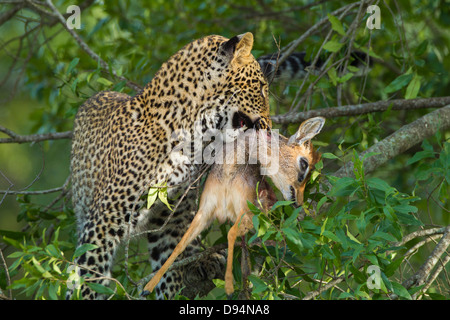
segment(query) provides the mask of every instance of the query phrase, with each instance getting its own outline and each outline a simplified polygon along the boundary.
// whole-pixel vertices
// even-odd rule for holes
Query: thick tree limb
[[[313,117],[320,116],[327,118],[333,118],[338,117],[360,115],[375,112],[382,112],[387,110],[392,104],[392,110],[407,110],[427,108],[440,108],[450,104],[450,96],[445,97],[425,98],[407,100],[405,99],[399,99],[388,101],[376,101],[378,102],[327,108],[307,111],[293,114],[289,113],[281,115],[275,115],[271,117],[273,122],[279,124],[283,124],[300,123],[305,120]]]

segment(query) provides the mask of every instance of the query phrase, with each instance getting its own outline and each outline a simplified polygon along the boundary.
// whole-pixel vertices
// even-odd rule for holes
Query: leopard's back
[[[103,91],[98,93],[86,101],[80,108],[74,122],[71,161],[72,200],[75,211],[80,227],[84,221],[89,209],[93,204],[93,199],[95,191],[101,184],[105,163],[105,159],[114,147],[110,126],[115,114],[119,112],[127,104],[131,97],[125,94],[111,91]]]

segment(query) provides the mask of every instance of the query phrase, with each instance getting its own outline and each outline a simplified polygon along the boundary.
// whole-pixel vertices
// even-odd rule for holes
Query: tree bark
[[[376,101],[378,102],[327,108],[307,111],[293,114],[289,113],[281,115],[275,115],[271,117],[272,121],[277,124],[283,124],[300,123],[305,120],[313,117],[322,116],[326,118],[332,118],[365,114],[373,112],[382,112],[387,110],[392,104],[392,110],[406,110],[426,108],[440,108],[450,104],[450,96],[445,97],[425,98],[407,100],[405,99],[399,99],[388,101]]]

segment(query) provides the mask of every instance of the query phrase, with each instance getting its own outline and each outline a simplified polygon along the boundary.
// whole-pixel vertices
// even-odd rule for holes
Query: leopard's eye
[[[265,83],[261,81],[260,82],[260,93],[263,98],[266,98],[265,87]]]

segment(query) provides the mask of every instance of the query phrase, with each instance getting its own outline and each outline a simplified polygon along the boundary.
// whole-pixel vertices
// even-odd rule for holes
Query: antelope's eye
[[[309,165],[307,160],[306,159],[302,157],[299,162],[299,166],[302,172],[305,172],[307,170]]]

